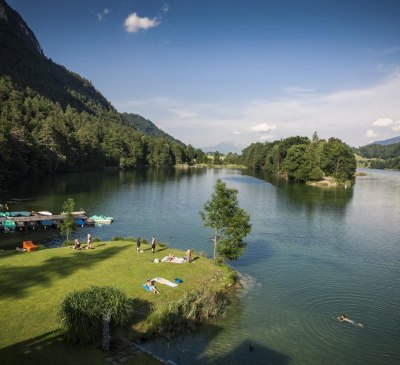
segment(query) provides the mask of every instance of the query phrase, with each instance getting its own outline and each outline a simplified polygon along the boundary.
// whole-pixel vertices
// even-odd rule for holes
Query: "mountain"
[[[107,167],[130,168],[144,165],[161,167],[173,165],[177,163],[191,163],[193,159],[201,159],[201,151],[187,147],[155,126],[152,122],[138,115],[119,113],[105,97],[94,87],[90,81],[60,65],[45,56],[35,35],[19,14],[10,7],[4,0],[0,0],[0,184],[5,178],[32,174],[94,170]]]
[[[396,137],[380,141],[376,141],[371,144],[384,145],[388,145],[398,143],[400,143],[400,136],[398,136]]]
[[[204,147],[200,149],[206,153],[211,152],[215,152],[217,151],[224,154],[228,154],[230,152],[234,153],[241,154],[241,149],[237,146],[234,144],[230,142],[222,142],[214,146]]]
[[[41,95],[65,107],[69,105],[80,111],[85,111],[93,113],[100,108],[112,110],[112,106],[100,92],[96,90],[90,82],[77,74],[69,71],[63,66],[57,64],[45,56],[35,35],[19,14],[10,7],[4,0],[0,0],[0,47],[1,51],[0,64],[0,74],[10,76],[13,82],[20,87],[24,88],[28,87],[36,91]]]
[[[358,162],[360,167],[366,167],[380,169],[400,169],[400,137],[396,137],[387,140],[375,142],[371,144],[353,150],[361,157]]]
[[[125,121],[133,126],[137,130],[144,134],[156,137],[163,137],[167,139],[179,143],[184,144],[178,140],[177,140],[157,127],[154,123],[147,119],[137,114],[127,113],[121,113]]]

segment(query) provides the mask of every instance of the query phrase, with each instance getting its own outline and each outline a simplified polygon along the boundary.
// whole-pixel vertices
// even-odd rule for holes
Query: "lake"
[[[204,324],[198,331],[186,334],[172,340],[162,339],[146,343],[145,347],[165,358],[181,364],[327,364],[398,364],[400,356],[400,223],[400,171],[365,170],[369,175],[359,177],[352,188],[327,189],[290,183],[259,173],[222,169],[157,170],[148,169],[128,172],[103,172],[31,178],[12,185],[8,198],[28,199],[17,205],[11,206],[11,210],[48,210],[58,214],[67,198],[74,198],[77,209],[82,208],[90,215],[99,214],[114,216],[113,225],[80,228],[73,236],[83,240],[87,232],[105,241],[115,236],[140,236],[150,240],[152,235],[172,247],[183,249],[191,248],[212,255],[211,231],[203,226],[199,212],[210,197],[216,180],[221,177],[230,187],[238,188],[240,205],[251,214],[252,232],[247,238],[248,247],[244,255],[231,265],[240,272],[244,286],[225,319]],[[63,244],[57,230],[35,232],[0,233],[0,249],[13,249],[27,238],[54,248]],[[363,324],[363,328],[339,323],[335,318],[344,312],[352,319]]]

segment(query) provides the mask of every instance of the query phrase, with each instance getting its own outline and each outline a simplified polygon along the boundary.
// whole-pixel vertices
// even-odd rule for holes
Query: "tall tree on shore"
[[[73,199],[72,198],[68,198],[64,203],[63,207],[63,211],[65,215],[65,217],[63,221],[60,225],[60,227],[61,233],[66,235],[67,239],[67,241],[69,241],[69,237],[72,232],[72,231],[76,230],[76,224],[75,219],[72,213],[74,210],[75,203]]]
[[[205,203],[204,208],[200,213],[206,227],[210,227],[214,233],[213,237],[214,247],[214,261],[217,257],[223,261],[228,260],[237,260],[244,252],[246,244],[242,239],[251,231],[250,216],[244,209],[240,208],[237,197],[238,190],[234,188],[228,188],[222,180],[218,179],[214,187],[214,191],[210,200]]]

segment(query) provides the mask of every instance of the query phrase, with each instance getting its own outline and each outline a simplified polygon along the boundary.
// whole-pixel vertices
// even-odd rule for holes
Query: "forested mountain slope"
[[[356,153],[364,159],[358,161],[361,166],[380,169],[400,169],[400,143],[395,143],[386,145],[378,144],[372,144],[361,147],[355,150]]]
[[[202,151],[187,147],[160,130],[152,123],[139,116],[121,115],[103,95],[94,88],[91,82],[55,63],[44,55],[35,36],[18,13],[9,7],[4,0],[0,0],[0,172],[0,179],[10,176],[71,171],[92,170],[110,166],[122,168],[129,168],[141,165],[160,166],[167,166],[183,162],[192,162]]]

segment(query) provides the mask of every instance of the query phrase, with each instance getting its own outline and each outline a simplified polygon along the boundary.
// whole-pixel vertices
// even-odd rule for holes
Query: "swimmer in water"
[[[348,323],[353,325],[355,326],[362,327],[364,326],[360,323],[356,323],[352,320],[348,318],[345,314],[343,314],[337,319],[341,322]]]

